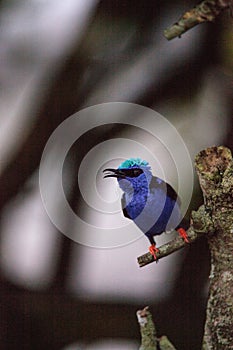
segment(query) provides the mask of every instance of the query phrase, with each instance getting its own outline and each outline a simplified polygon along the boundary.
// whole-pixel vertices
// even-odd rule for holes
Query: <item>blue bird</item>
[[[152,245],[148,248],[156,261],[156,253],[159,251],[156,247],[154,236],[159,235],[165,232],[176,230],[187,243],[189,242],[185,229],[179,226],[182,219],[180,208],[180,200],[175,190],[167,183],[161,179],[152,175],[151,168],[148,162],[140,159],[141,158],[130,158],[122,163],[117,169],[108,168],[103,171],[108,173],[103,178],[113,177],[117,178],[118,183],[123,192],[124,192],[121,199],[122,208],[124,216],[134,221],[134,222],[147,237]]]

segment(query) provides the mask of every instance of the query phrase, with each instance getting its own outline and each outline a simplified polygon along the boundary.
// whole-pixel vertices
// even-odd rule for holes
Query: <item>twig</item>
[[[165,335],[159,338],[157,337],[157,333],[155,325],[153,321],[152,316],[149,310],[148,306],[141,310],[138,310],[136,314],[138,319],[138,322],[140,326],[141,338],[141,345],[139,350],[176,350],[175,348]]]
[[[174,24],[170,27],[164,30],[164,36],[169,40],[170,40],[176,37],[180,37],[184,33],[195,26],[201,23],[214,21],[217,16],[224,10],[228,8],[233,9],[233,0],[203,0],[202,2],[189,11],[184,14],[179,20],[179,21]]]
[[[188,238],[190,243],[194,242],[201,237],[206,233],[211,234],[213,233],[213,226],[210,215],[207,210],[206,212],[204,205],[199,207],[198,211],[193,211],[191,217],[191,225],[187,232]],[[160,259],[169,255],[174,252],[183,248],[187,245],[181,237],[178,237],[173,240],[159,247],[159,251],[156,255],[157,259],[155,260],[153,256],[149,252],[137,258],[139,266],[142,267],[156,261],[156,262]]]
[[[173,240],[159,247],[159,252],[156,253],[156,255],[157,259],[155,260],[153,256],[152,256],[150,252],[146,253],[141,256],[138,257],[137,260],[140,267],[142,267],[156,261],[157,262],[160,259],[169,255],[174,252],[183,248],[187,245],[181,237],[178,237]],[[194,242],[202,235],[197,235],[193,230],[191,227],[187,232],[190,243]]]

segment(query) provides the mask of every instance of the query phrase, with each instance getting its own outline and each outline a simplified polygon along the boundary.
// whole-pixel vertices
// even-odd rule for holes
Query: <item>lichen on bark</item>
[[[138,310],[136,314],[137,314],[138,322],[140,326],[141,338],[141,345],[139,349],[140,350],[176,350],[172,343],[169,340],[166,336],[163,336],[158,338],[156,328],[152,318],[152,316],[149,310],[148,306],[141,310]]]
[[[211,256],[211,264],[209,294],[203,343],[203,350],[214,350],[233,349],[233,175],[233,162],[230,150],[225,147],[221,146],[209,148],[199,153],[196,158],[196,168],[204,198],[204,204],[210,214],[214,229],[214,234],[207,235]]]
[[[182,15],[182,16],[179,20],[170,27],[164,30],[164,36],[169,40],[174,38],[179,37],[184,33],[195,26],[201,23],[214,21],[219,14],[224,10],[228,8],[232,11],[233,9],[233,0],[204,0]]]
[[[189,231],[187,231],[190,243],[194,242],[200,237],[205,236],[208,242],[211,256],[211,269],[209,278],[210,282],[202,350],[233,350],[233,161],[231,151],[224,146],[208,148],[202,151],[196,156],[195,165],[200,184],[203,194],[204,204],[200,206],[198,210],[192,212]],[[158,259],[166,256],[177,250],[182,248],[186,245],[182,239],[178,237],[175,239],[159,248]],[[148,253],[138,257],[138,262],[140,266],[144,266],[156,260]]]

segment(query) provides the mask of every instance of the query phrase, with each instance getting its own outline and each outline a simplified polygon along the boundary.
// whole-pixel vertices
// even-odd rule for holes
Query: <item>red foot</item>
[[[153,246],[152,244],[149,248],[149,251],[154,258],[156,260],[157,260],[156,253],[160,252],[159,251],[159,250],[154,243]]]
[[[181,228],[177,229],[177,231],[182,238],[183,238],[186,243],[190,243],[190,241],[189,240],[186,232],[185,229]]]

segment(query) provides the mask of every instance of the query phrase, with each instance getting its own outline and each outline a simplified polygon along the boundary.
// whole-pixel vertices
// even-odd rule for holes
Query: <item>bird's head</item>
[[[148,162],[140,159],[141,158],[131,158],[126,160],[116,169],[108,168],[103,171],[108,173],[103,178],[113,177],[117,178],[120,188],[125,192],[134,191],[144,187],[148,188],[150,182],[152,177],[151,169]]]

